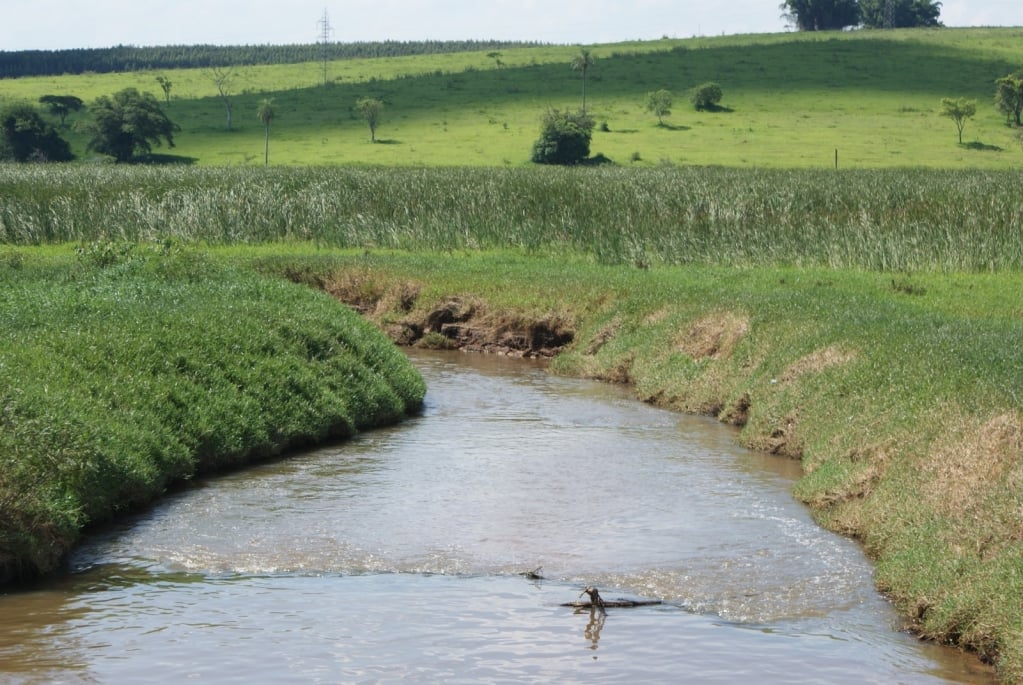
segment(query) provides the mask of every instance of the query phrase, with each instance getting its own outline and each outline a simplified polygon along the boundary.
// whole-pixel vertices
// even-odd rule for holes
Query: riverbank
[[[0,371],[0,583],[54,571],[85,527],[150,503],[174,484],[202,473],[236,467],[306,444],[345,437],[365,428],[394,422],[419,408],[426,388],[413,366],[388,340],[350,310],[320,293],[211,260],[199,252],[178,250],[169,244],[153,247],[100,243],[73,249],[69,246],[0,252]]]
[[[457,334],[469,329],[494,340],[529,341],[529,322],[543,322],[543,330],[557,329],[567,343],[551,363],[556,372],[631,384],[638,398],[680,411],[713,415],[739,427],[745,445],[802,461],[804,473],[794,494],[809,505],[821,524],[860,540],[877,565],[877,583],[920,636],[972,650],[996,664],[1007,682],[1023,680],[1023,551],[1019,491],[1023,482],[1022,351],[1018,344],[1023,328],[1023,278],[1018,274],[897,274],[825,269],[679,267],[647,269],[494,252],[451,255],[373,252],[281,254],[248,254],[256,268],[313,285],[355,305],[395,339],[408,344],[410,331],[420,331],[420,344],[459,344]],[[536,348],[506,346],[516,354],[548,354]],[[461,319],[442,322],[444,310]],[[517,327],[501,328],[508,321],[528,322]]]

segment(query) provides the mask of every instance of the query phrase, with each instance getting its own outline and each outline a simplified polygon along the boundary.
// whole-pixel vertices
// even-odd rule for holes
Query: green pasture
[[[1023,29],[936,29],[809,34],[776,34],[666,40],[590,46],[598,61],[587,77],[587,105],[598,124],[591,149],[622,165],[720,165],[737,167],[834,168],[837,150],[839,168],[911,167],[1018,168],[1023,157],[1019,141],[992,104],[995,79],[1023,68]],[[167,112],[181,127],[176,148],[157,151],[203,165],[261,165],[264,132],[255,114],[260,100],[272,96],[277,115],[271,130],[270,162],[276,165],[525,166],[545,108],[577,108],[581,102],[581,78],[568,66],[578,46],[539,46],[502,51],[499,61],[479,52],[329,62],[325,87],[321,63],[239,67],[232,85],[233,128],[226,131],[226,111],[210,78],[200,69],[161,73],[174,83]],[[135,72],[0,80],[0,100],[36,100],[43,94],[74,94],[87,101],[129,86],[163,96],[154,73]],[[937,114],[941,97],[976,99],[979,113],[968,124],[960,147],[953,123]],[[687,90],[706,81],[716,81],[724,88],[723,112],[695,112],[687,101]],[[386,104],[377,144],[370,144],[368,127],[351,111],[357,97],[374,96]],[[645,108],[645,94],[663,87],[676,93],[674,108],[662,127]],[[75,151],[85,158],[85,136],[69,131]]]

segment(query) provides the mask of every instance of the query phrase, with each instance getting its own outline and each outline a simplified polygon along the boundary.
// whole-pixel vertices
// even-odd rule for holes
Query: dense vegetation
[[[312,241],[323,247],[463,250],[481,248],[514,248],[537,254],[587,254],[603,263],[821,266],[889,271],[982,271],[1023,269],[1023,207],[1018,194],[1023,172],[913,170],[867,171],[706,169],[702,168],[600,169],[400,169],[318,168],[245,169],[12,166],[0,166],[0,242],[23,245],[104,239],[131,241],[175,240],[211,244]]]
[[[330,60],[424,55],[473,51],[489,51],[533,45],[538,43],[504,41],[382,41],[369,42],[286,45],[257,45],[235,46],[199,45],[144,46],[122,45],[106,48],[89,48],[58,50],[0,51],[0,78],[9,78],[68,74],[125,72],[256,65],[285,64]]]
[[[53,570],[84,526],[151,501],[173,483],[206,472],[274,455],[294,446],[352,434],[359,429],[394,421],[419,407],[425,389],[411,364],[382,335],[330,298],[279,279],[262,278],[247,270],[221,266],[197,254],[173,249],[169,241],[154,247],[106,242],[82,244],[76,257],[69,247],[47,253],[0,251],[0,450],[0,581]]]

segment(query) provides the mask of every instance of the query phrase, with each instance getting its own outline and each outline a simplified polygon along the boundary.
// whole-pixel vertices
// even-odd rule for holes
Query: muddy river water
[[[166,498],[157,508],[90,536],[72,558],[68,574],[0,598],[0,683],[522,683],[991,683],[989,672],[967,655],[918,641],[900,630],[899,619],[873,588],[871,567],[853,542],[819,529],[790,493],[798,464],[738,448],[734,431],[711,420],[681,416],[640,404],[612,386],[555,377],[527,362],[457,354],[415,354],[430,389],[423,415],[394,428],[364,434],[352,441],[196,484]],[[577,599],[584,585],[596,585],[606,598],[639,597],[663,600],[661,605],[593,612],[558,606]],[[519,575],[542,566],[539,579]]]

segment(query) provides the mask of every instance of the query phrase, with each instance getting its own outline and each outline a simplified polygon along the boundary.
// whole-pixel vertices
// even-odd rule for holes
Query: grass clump
[[[82,245],[74,256],[61,252],[8,252],[0,267],[0,367],[4,376],[0,404],[0,578],[25,577],[53,569],[84,526],[110,518],[114,513],[146,504],[178,480],[274,455],[301,444],[349,435],[362,428],[392,422],[417,409],[425,392],[421,378],[390,342],[333,299],[303,287],[219,264],[196,252],[108,243]]]

